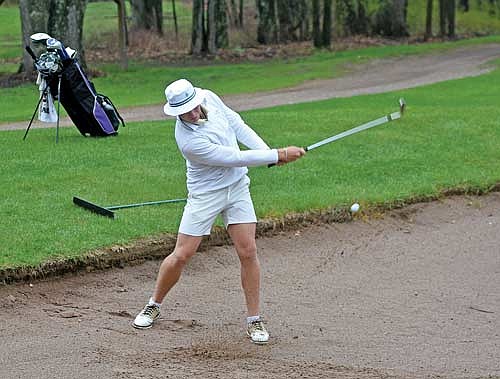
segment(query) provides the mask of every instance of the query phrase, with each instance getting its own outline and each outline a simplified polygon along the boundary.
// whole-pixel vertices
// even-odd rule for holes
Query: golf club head
[[[406,104],[405,100],[402,98],[399,99],[400,112],[401,116],[402,116],[405,110]]]
[[[45,33],[35,33],[30,36],[30,40],[34,43],[41,43],[45,44],[47,40],[51,38],[51,36]]]
[[[77,51],[69,47],[65,47],[65,49],[66,53],[70,59],[75,58],[75,57],[77,53]]]
[[[62,43],[58,40],[54,38],[50,38],[46,40],[46,44],[47,50],[60,50],[63,48]]]

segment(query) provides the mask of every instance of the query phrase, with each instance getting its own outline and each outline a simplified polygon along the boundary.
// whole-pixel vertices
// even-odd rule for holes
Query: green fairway
[[[486,37],[447,43],[374,47],[338,52],[317,52],[311,56],[291,59],[286,61],[274,60],[261,63],[217,64],[206,66],[178,67],[137,64],[131,64],[129,70],[123,72],[117,65],[104,65],[99,68],[108,74],[93,80],[98,92],[103,93],[110,97],[117,107],[157,104],[164,102],[163,93],[166,83],[185,76],[202,88],[210,88],[223,95],[260,92],[293,86],[308,80],[336,77],[344,71],[345,67],[375,59],[416,54],[437,53],[446,49],[456,48],[473,44],[500,42],[500,36]],[[1,101],[0,106],[0,122],[29,120],[38,99],[38,88],[33,83],[13,88],[0,88]]]
[[[375,128],[312,151],[302,160],[286,167],[251,168],[252,192],[259,218],[331,207],[346,207],[356,200],[364,208],[436,195],[445,188],[484,189],[500,181],[500,112],[499,108],[500,88],[492,83],[500,83],[500,69],[486,75],[441,83],[398,92],[333,100],[244,112],[243,116],[271,146],[292,144],[304,146],[396,110],[398,97],[404,97],[409,105],[404,119]],[[2,212],[0,235],[0,267],[31,265],[53,259],[73,257],[96,248],[129,242],[141,237],[176,231],[184,204],[169,204],[117,211],[117,218],[113,220],[90,213],[72,204],[72,197],[76,195],[102,205],[123,204],[185,197],[185,164],[175,146],[172,121],[133,123],[120,130],[120,136],[102,139],[82,138],[74,127],[61,129],[59,144],[55,145],[55,129],[33,129],[26,141],[22,141],[23,131],[2,132],[2,185],[0,189],[0,208]]]

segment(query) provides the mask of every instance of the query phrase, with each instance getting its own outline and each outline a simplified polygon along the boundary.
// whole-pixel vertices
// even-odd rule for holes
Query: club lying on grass
[[[374,127],[401,118],[405,110],[406,104],[405,100],[401,97],[399,100],[399,111],[394,112],[379,118],[366,123],[343,132],[327,138],[308,146],[304,148],[305,151],[309,151],[324,145],[338,140],[348,136]],[[274,166],[277,164],[269,164],[268,167]]]
[[[129,208],[145,206],[152,205],[157,205],[161,204],[172,203],[184,202],[187,200],[184,198],[174,199],[157,201],[145,202],[132,204],[118,205],[104,207],[78,197],[74,196],[73,199],[73,203],[79,206],[98,214],[112,218],[114,218],[114,214],[113,210]]]

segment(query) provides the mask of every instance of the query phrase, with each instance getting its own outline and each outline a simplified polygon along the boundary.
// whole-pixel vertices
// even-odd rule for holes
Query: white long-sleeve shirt
[[[258,166],[278,162],[278,153],[276,149],[270,149],[266,143],[244,122],[238,114],[225,105],[217,95],[208,90],[203,90],[205,95],[202,105],[207,111],[208,120],[195,124],[184,121],[177,117],[175,129],[175,136],[178,147],[186,161],[187,171],[187,188],[190,193],[195,194],[224,188],[233,184],[242,178],[248,171],[247,166]],[[240,150],[238,141],[252,150]]]

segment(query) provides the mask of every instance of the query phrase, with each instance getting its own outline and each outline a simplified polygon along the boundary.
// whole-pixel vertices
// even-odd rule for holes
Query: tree
[[[469,0],[460,0],[459,3],[460,8],[465,12],[468,12],[470,8],[469,4]]]
[[[277,0],[278,32],[278,41],[281,42],[303,40],[305,36],[304,27],[307,21],[307,5],[305,0]]]
[[[204,19],[205,15],[204,8],[204,0],[193,0],[192,21],[192,33],[191,52],[195,55],[199,55],[203,52],[207,50],[205,38],[206,31],[205,30],[205,23]]]
[[[163,17],[162,0],[130,0],[132,24],[136,29],[153,30],[162,36],[163,32]]]
[[[364,34],[368,34],[369,28],[369,19],[367,15],[365,0],[336,0],[336,6],[337,14],[336,16],[339,23],[342,27],[344,34],[349,35]]]
[[[409,34],[405,17],[406,13],[407,4],[406,0],[382,0],[379,8],[375,15],[375,20],[373,26],[373,31],[378,34],[390,37],[407,37]]]
[[[427,0],[426,13],[426,28],[425,32],[424,39],[427,40],[432,37],[432,25],[433,5],[433,0]]]
[[[243,0],[239,0],[238,5],[236,1],[237,0],[230,0],[230,7],[229,5],[231,24],[234,26],[238,28],[242,28],[243,26],[244,1]]]
[[[455,0],[447,0],[447,22],[448,30],[447,34],[449,38],[454,38],[455,36],[455,29],[456,9],[456,5]]]
[[[440,35],[444,37],[444,36],[448,36],[450,38],[455,38],[455,0],[439,0],[439,14],[440,22],[439,20],[440,30]]]
[[[215,54],[219,48],[226,47],[228,42],[226,0],[207,0],[206,5],[204,0],[194,0],[193,3],[192,41],[191,54],[196,55]]]
[[[320,48],[321,47],[323,42],[322,38],[320,18],[321,17],[320,0],[312,0],[312,23],[313,43],[314,47]]]
[[[306,0],[256,0],[257,11],[258,15],[257,41],[262,44],[276,43],[301,40],[308,38],[308,8]]]
[[[178,37],[178,26],[176,10],[175,0],[172,0],[172,9],[174,25],[176,40]]]
[[[41,32],[46,33],[62,42],[65,46],[69,46],[77,51],[80,63],[85,67],[85,57],[82,39],[83,21],[86,4],[86,0],[19,0],[21,18],[22,36],[22,40],[23,48],[30,44],[30,35]],[[26,72],[33,71],[32,59],[23,49],[23,59],[22,70]]]
[[[329,48],[331,44],[332,16],[332,0],[323,0],[323,12],[321,12],[321,7],[320,0],[313,0],[312,5],[313,39],[313,43],[315,47],[320,48],[324,47]]]
[[[277,43],[278,41],[278,28],[276,8],[276,0],[256,0],[256,4],[258,17],[257,38],[257,41],[262,44]]]
[[[331,41],[332,18],[332,0],[324,0],[323,15],[323,24],[322,39],[322,43],[323,47],[330,47]]]
[[[126,19],[126,11],[125,0],[114,0],[117,5],[118,13],[119,48],[120,52],[120,64],[123,69],[127,69],[128,67],[127,49],[128,43],[128,33]]]

